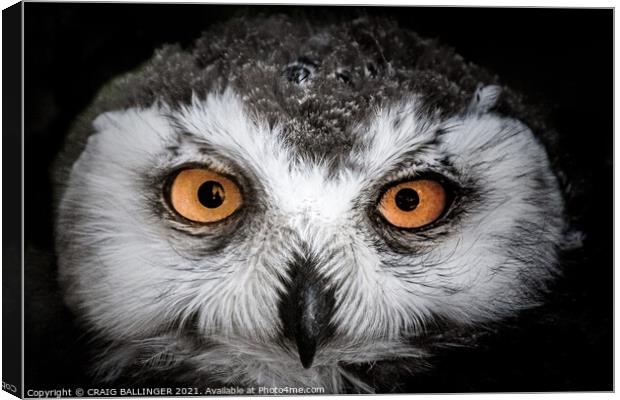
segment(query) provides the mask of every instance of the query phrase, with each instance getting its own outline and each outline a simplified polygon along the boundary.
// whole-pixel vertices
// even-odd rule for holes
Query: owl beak
[[[298,300],[298,312],[295,339],[301,363],[303,367],[307,369],[311,367],[315,356],[321,332],[321,328],[316,308],[317,302],[316,294],[313,288],[309,287],[303,292]]]
[[[331,334],[330,318],[333,313],[334,301],[333,293],[325,288],[325,284],[316,272],[315,265],[309,259],[299,259],[290,265],[291,279],[288,285],[286,294],[282,297],[280,305],[280,314],[283,325],[284,336],[296,344],[300,362],[305,369],[309,369],[313,363],[317,350]]]

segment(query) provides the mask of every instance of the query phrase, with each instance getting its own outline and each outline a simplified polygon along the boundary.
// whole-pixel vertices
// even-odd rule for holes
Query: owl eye
[[[433,180],[423,179],[399,183],[392,186],[383,194],[378,206],[378,210],[389,223],[400,228],[419,228],[430,224],[435,221],[442,215],[447,203],[447,196],[444,187],[439,183]]]
[[[182,170],[175,177],[170,188],[170,202],[175,211],[185,218],[196,222],[205,223],[221,221],[233,214],[242,205],[242,197],[238,186],[230,179],[208,169],[196,168]]]

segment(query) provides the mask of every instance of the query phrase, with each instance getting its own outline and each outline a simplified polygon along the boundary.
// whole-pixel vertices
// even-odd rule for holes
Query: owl
[[[485,70],[467,62],[452,50],[402,27],[392,20],[367,16],[332,21],[300,16],[240,16],[211,27],[187,49],[175,44],[162,47],[146,64],[108,83],[74,125],[57,165],[55,243],[64,300],[93,337],[92,374],[98,383],[149,382],[161,376],[180,385],[264,387],[321,387],[325,393],[372,392],[383,376],[411,376],[433,366],[427,361],[437,348],[468,343],[477,331],[535,306],[557,272],[557,261],[568,234],[563,191],[545,146],[545,127],[518,95]]]

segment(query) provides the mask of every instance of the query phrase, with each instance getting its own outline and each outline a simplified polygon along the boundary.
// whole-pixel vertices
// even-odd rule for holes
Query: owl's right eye
[[[208,223],[221,221],[230,216],[241,207],[243,200],[239,187],[230,179],[209,169],[199,168],[190,168],[181,171],[175,177],[170,187],[169,198],[171,204],[175,211],[188,220],[201,223]]]
[[[446,190],[442,184],[434,180],[428,179],[418,179],[399,183],[392,186],[382,195],[378,208],[382,216],[391,224],[399,228],[421,228],[431,224],[440,218],[446,208],[448,202]]]

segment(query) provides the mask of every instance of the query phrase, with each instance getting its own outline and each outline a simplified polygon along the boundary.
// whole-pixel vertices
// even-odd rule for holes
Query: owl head
[[[450,50],[383,19],[364,18],[328,23],[283,16],[237,18],[209,29],[190,49],[167,45],[139,69],[114,80],[103,89],[69,135],[57,175],[59,202],[55,227],[60,279],[67,303],[102,344],[92,361],[99,380],[140,379],[162,372],[179,381],[272,386],[322,386],[329,392],[373,389],[349,371],[349,366],[406,359],[415,364],[429,354],[423,341],[440,326],[473,328],[503,319],[533,305],[555,270],[558,249],[564,239],[563,197],[546,151],[519,98],[485,71],[469,63]]]

